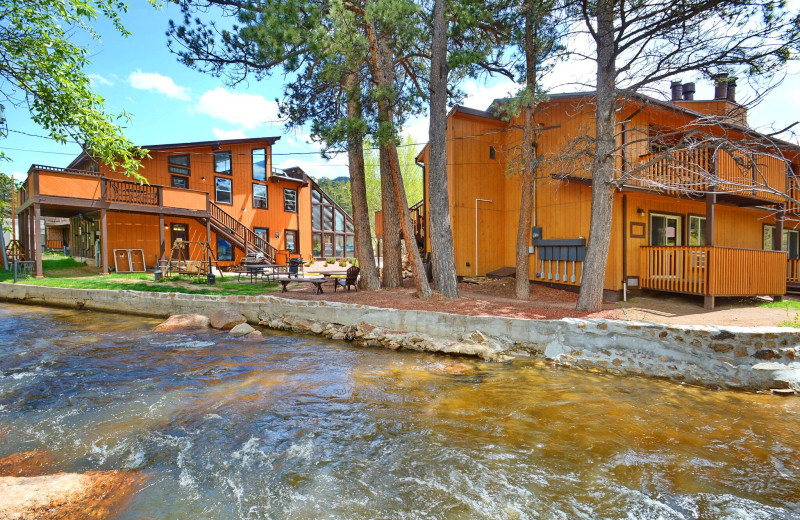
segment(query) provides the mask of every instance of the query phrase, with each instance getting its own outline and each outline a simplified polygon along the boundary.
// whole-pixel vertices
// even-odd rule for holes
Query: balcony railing
[[[786,293],[787,269],[787,253],[780,251],[769,251],[722,247],[698,246],[660,247],[648,246],[640,248],[640,283],[642,288],[670,292],[711,296],[737,296],[782,295]]]
[[[713,192],[757,199],[772,202],[783,202],[787,193],[787,163],[780,158],[762,153],[748,153],[741,151],[728,152],[724,150],[697,149],[674,152],[658,160],[658,154],[648,154],[640,157],[640,164],[652,163],[642,170],[632,175],[626,184],[671,194],[685,194]]]

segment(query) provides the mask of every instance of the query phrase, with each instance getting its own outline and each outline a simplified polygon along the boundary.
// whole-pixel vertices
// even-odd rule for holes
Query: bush
[[[336,263],[336,259],[331,257],[332,258],[326,258],[326,263],[328,264],[332,264]]]
[[[341,267],[346,267],[347,265],[347,260],[343,259],[339,261],[340,268]]]

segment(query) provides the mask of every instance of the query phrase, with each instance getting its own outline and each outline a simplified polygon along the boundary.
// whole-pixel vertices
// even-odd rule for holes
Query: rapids
[[[546,368],[532,362],[486,363],[471,359],[353,347],[348,344],[268,331],[261,342],[234,339],[224,333],[152,333],[158,320],[118,315],[0,304],[0,458],[31,449],[52,452],[58,471],[140,469],[148,480],[118,519],[376,519],[598,519],[800,519],[800,399],[702,389],[661,381]]]

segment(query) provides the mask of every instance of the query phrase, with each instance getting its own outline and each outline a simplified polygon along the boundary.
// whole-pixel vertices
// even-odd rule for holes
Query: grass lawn
[[[204,279],[199,284],[195,277],[184,276],[156,282],[152,273],[111,274],[101,277],[98,268],[77,262],[73,258],[55,255],[45,255],[42,262],[44,279],[28,278],[17,282],[33,285],[85,289],[102,289],[133,290],[151,292],[176,292],[190,294],[243,295],[257,295],[272,292],[280,288],[279,284],[269,284],[265,287],[261,283],[251,284],[243,279],[240,283],[234,274],[227,275],[222,279],[217,276],[216,285],[209,286]],[[13,272],[0,270],[0,283],[13,283]]]
[[[766,302],[759,305],[763,307],[781,309],[786,309],[787,316],[787,320],[778,323],[778,326],[787,327],[800,328],[800,301],[787,299],[780,302]]]

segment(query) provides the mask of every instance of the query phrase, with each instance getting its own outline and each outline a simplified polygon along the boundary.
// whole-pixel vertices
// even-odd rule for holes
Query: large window
[[[177,155],[168,157],[168,170],[170,173],[174,173],[182,175],[190,175],[190,155]]]
[[[267,186],[262,184],[257,184],[253,183],[253,207],[257,208],[268,209]]]
[[[782,240],[782,250],[787,251],[789,259],[800,259],[800,231],[793,229],[788,230],[784,228]],[[776,227],[773,225],[764,225],[763,230],[764,250],[777,250],[777,244],[775,243]]]
[[[265,181],[267,177],[266,166],[266,149],[262,148],[252,149],[252,171],[254,180]]]
[[[253,230],[255,234],[268,243],[269,243],[269,228],[254,227]]]
[[[232,186],[231,179],[227,178],[215,177],[215,199],[217,203],[226,204],[232,204]]]
[[[673,215],[650,213],[650,246],[679,246],[683,243],[681,239],[682,233],[682,217],[679,215]]]
[[[177,188],[188,189],[188,185],[189,177],[186,177],[178,175],[171,175],[171,186]]]
[[[231,175],[232,172],[231,167],[231,151],[220,151],[214,153],[214,169],[215,173],[220,173],[224,174]]]
[[[689,225],[688,246],[702,246],[706,245],[706,218],[704,217],[693,215],[688,216]]]
[[[297,230],[284,230],[285,244],[285,249],[292,253],[299,253],[299,246],[297,238]]]
[[[311,193],[312,231],[312,255],[317,258],[324,257],[355,257],[353,225],[352,220],[346,213],[318,188],[313,187]]]
[[[297,190],[285,188],[284,191],[284,211],[289,212],[297,212]]]
[[[234,261],[233,249],[228,241],[221,238],[217,240],[217,261]]]

